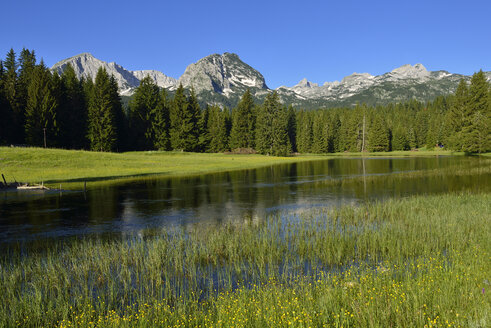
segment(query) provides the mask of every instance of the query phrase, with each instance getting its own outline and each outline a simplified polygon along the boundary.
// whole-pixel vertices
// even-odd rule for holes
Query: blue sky
[[[491,71],[491,27],[489,20],[491,0],[475,1],[418,1],[326,1],[232,1],[105,1],[28,1],[18,0],[2,2],[0,24],[0,52],[2,60],[11,47],[18,52],[24,47],[35,50],[38,58],[42,57],[48,66],[68,57],[84,52],[90,52],[101,60],[115,62],[130,70],[155,69],[177,78],[183,73],[187,65],[213,53],[234,52],[244,61],[262,73],[269,87],[292,86],[305,77],[316,83],[338,80],[354,72],[367,72],[373,74],[382,74],[402,65],[421,63],[429,70],[445,70],[455,73],[471,74],[480,69]]]

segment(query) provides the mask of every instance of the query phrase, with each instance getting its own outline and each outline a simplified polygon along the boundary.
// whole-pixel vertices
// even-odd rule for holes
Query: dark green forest
[[[96,151],[163,150],[176,150],[194,152],[257,152],[263,154],[282,156],[294,153],[316,153],[405,150],[440,147],[449,150],[479,153],[491,151],[491,87],[482,71],[475,73],[468,85],[463,79],[454,94],[438,97],[427,104],[416,101],[372,107],[360,104],[352,108],[335,108],[312,110],[296,109],[281,103],[278,94],[271,92],[261,104],[257,103],[249,91],[245,92],[237,106],[232,109],[209,105],[202,109],[193,90],[189,91],[179,86],[171,98],[166,89],[161,89],[148,77],[143,79],[128,104],[123,105],[115,79],[101,68],[94,79],[79,79],[70,65],[61,75],[51,72],[42,61],[37,62],[34,50],[23,49],[18,56],[12,48],[0,63],[0,145],[23,145],[70,149],[88,149]]]

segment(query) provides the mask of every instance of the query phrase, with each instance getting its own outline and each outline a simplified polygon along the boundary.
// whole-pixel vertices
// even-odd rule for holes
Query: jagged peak
[[[317,87],[318,85],[317,83],[313,83],[307,80],[307,78],[304,78],[296,85],[293,87],[299,87],[308,88]]]
[[[427,70],[422,64],[419,63],[414,65],[408,64],[403,65],[393,70],[392,69],[392,73],[400,74],[405,75],[418,72],[421,73],[421,72],[425,73],[429,72]]]

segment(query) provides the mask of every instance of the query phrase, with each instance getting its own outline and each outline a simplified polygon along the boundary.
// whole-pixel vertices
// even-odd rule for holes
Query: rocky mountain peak
[[[55,64],[51,69],[52,71],[56,71],[61,75],[69,63],[72,66],[78,78],[82,77],[87,78],[95,79],[97,72],[101,67],[105,68],[108,74],[114,76],[115,78],[121,93],[126,94],[131,93],[131,90],[139,85],[141,79],[148,75],[161,87],[170,87],[176,84],[176,80],[166,76],[162,73],[157,71],[129,71],[113,61],[109,63],[96,58],[90,53],[86,52],[61,61]]]
[[[182,83],[184,87],[193,87],[197,93],[204,91],[212,91],[227,95],[232,92],[243,91],[247,88],[267,89],[264,77],[256,70],[242,61],[237,54],[229,53],[224,53],[223,55],[215,54],[205,57],[187,67],[183,75],[179,78],[178,83]]]
[[[430,74],[422,64],[416,64],[413,66],[409,64],[406,64],[391,71],[391,72],[393,76],[397,76],[403,78],[416,78],[414,79],[423,78],[429,76]]]
[[[303,78],[298,84],[293,87],[296,88],[308,88],[317,87],[318,85],[317,83],[313,83],[307,80],[307,78]]]

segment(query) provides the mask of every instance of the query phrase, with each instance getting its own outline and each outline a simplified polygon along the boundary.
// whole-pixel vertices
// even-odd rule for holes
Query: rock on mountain
[[[197,62],[189,65],[182,76],[177,81],[185,87],[194,88],[197,93],[212,91],[226,96],[238,92],[243,93],[247,88],[268,90],[263,75],[253,68],[242,61],[237,54],[229,53],[224,53],[223,55],[215,54],[202,58]]]
[[[167,76],[160,72],[151,70],[143,71],[130,71],[113,62],[109,63],[99,60],[89,53],[83,53],[78,55],[61,61],[55,64],[51,69],[53,71],[57,71],[60,75],[69,63],[72,65],[78,78],[82,77],[95,79],[96,74],[100,67],[104,67],[109,74],[114,76],[120,89],[120,94],[126,94],[131,93],[131,90],[139,85],[141,79],[148,75],[161,87],[167,88],[175,85],[176,80]]]
[[[421,64],[405,65],[384,74],[376,76],[366,73],[353,73],[340,81],[326,82],[321,85],[304,79],[292,87],[280,86],[276,91],[284,103],[307,109],[325,107],[350,107],[360,103],[372,105],[407,101],[413,99],[424,101],[431,100],[438,96],[454,92],[461,78],[470,81],[470,76],[455,74],[444,71],[429,71]],[[161,87],[172,91],[181,83],[187,89],[193,88],[201,104],[217,104],[221,106],[234,107],[247,88],[258,101],[262,101],[267,94],[272,91],[267,86],[262,74],[241,60],[238,55],[232,53],[214,54],[203,58],[187,67],[183,75],[177,80],[155,70],[130,71],[115,63],[108,63],[97,59],[87,52],[56,63],[51,70],[62,73],[68,63],[72,65],[78,77],[89,77],[94,78],[99,67],[103,67],[116,78],[122,95],[130,95],[144,77],[148,75]],[[491,72],[485,72],[489,82],[491,79]]]
[[[147,76],[150,76],[155,82],[159,87],[166,88],[171,88],[175,87],[177,83],[177,79],[167,76],[160,71],[152,70],[142,70],[140,71],[132,71],[133,75],[140,81],[141,80]],[[137,86],[140,84],[136,85]]]
[[[421,64],[411,65],[407,64],[381,75],[376,76],[366,73],[354,73],[341,81],[327,82],[320,86],[305,79],[292,87],[281,87],[277,89],[282,98],[298,106],[310,108],[314,107],[351,106],[361,103],[365,103],[369,105],[384,104],[395,102],[402,102],[414,99],[421,101],[431,100],[438,96],[453,93],[461,79],[471,80],[469,76],[442,71],[430,72]],[[488,80],[491,76],[491,72],[487,72]]]

